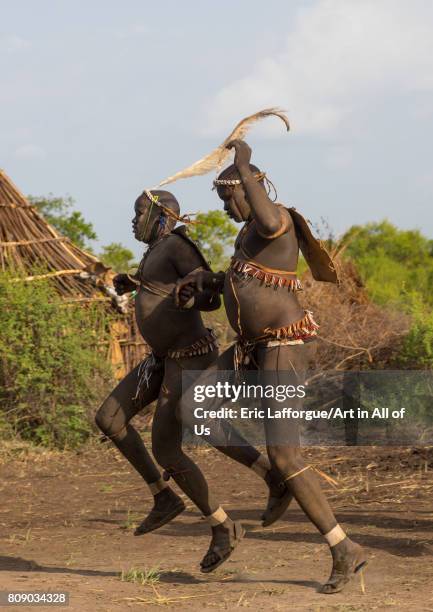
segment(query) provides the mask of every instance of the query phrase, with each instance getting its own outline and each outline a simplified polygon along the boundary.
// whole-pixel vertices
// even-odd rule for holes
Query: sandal
[[[271,525],[280,518],[284,513],[290,504],[293,498],[292,493],[286,488],[281,496],[277,497],[270,495],[269,494],[267,506],[261,517],[262,521],[262,527],[267,527]]]
[[[157,510],[153,507],[149,514],[134,531],[134,535],[137,536],[148,533],[157,529],[168,523],[185,510],[185,505],[182,499],[179,497],[174,506],[172,506],[169,510],[163,511]]]
[[[337,569],[333,567],[330,578],[328,580],[321,588],[319,592],[325,594],[333,594],[342,591],[346,584],[360,571],[365,568],[368,562],[364,551],[361,547],[357,545],[357,550],[353,556],[353,558],[348,567],[342,570]]]
[[[215,545],[211,544],[206,554],[201,563],[201,573],[208,573],[213,571],[229,558],[234,550],[246,533],[240,522],[237,521],[233,523],[233,533],[229,534],[230,543],[226,547],[222,547],[216,544]],[[211,553],[217,556],[217,560],[210,565],[203,566],[203,562],[210,553]]]

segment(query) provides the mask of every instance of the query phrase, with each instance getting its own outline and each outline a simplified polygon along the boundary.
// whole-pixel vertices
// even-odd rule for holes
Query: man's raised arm
[[[260,235],[270,239],[274,238],[288,231],[292,225],[292,221],[290,215],[284,208],[277,206],[271,201],[266,192],[263,185],[257,179],[253,172],[250,168],[251,150],[247,143],[241,140],[233,140],[226,147],[235,149],[235,153],[234,164],[239,172],[244,190],[251,208],[251,212],[257,224],[257,229]]]

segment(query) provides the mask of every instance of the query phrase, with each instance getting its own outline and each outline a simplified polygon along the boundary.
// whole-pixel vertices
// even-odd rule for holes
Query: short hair
[[[226,168],[221,172],[217,178],[217,180],[225,180],[240,179],[240,174],[238,170],[234,164],[232,164]],[[256,166],[252,164],[248,164],[250,169],[253,173],[261,173],[260,169]]]
[[[159,203],[173,212],[178,216],[180,215],[180,206],[176,198],[172,193],[165,190],[151,190],[150,194],[157,198],[157,203]],[[145,191],[140,197],[145,197],[147,200],[148,198]]]

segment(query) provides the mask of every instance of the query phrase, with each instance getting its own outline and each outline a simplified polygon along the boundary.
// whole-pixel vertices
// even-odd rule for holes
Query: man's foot
[[[230,557],[233,551],[246,533],[240,522],[234,522],[227,518],[224,523],[212,528],[212,538],[210,546],[206,554],[200,564],[202,573],[208,573],[214,570]]]
[[[281,517],[287,509],[293,498],[293,496],[285,484],[281,482],[281,477],[275,474],[271,471],[268,471],[265,480],[269,488],[269,492],[267,506],[261,517],[263,527],[267,527],[271,525]]]
[[[134,536],[142,535],[157,529],[174,519],[178,515],[184,511],[185,505],[183,501],[170,487],[167,487],[154,496],[154,506],[148,515],[134,531]]]
[[[331,594],[340,592],[356,573],[366,566],[367,562],[367,555],[360,545],[356,544],[346,537],[343,541],[331,548],[331,552],[333,559],[333,566],[330,577],[326,583],[321,587],[320,592],[326,594]]]

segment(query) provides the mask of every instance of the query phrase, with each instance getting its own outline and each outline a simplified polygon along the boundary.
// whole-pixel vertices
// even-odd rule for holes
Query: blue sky
[[[93,222],[101,244],[119,240],[138,253],[142,250],[131,236],[130,223],[134,198],[143,190],[201,157],[222,141],[240,117],[270,105],[287,109],[293,130],[288,134],[271,118],[246,139],[253,146],[253,161],[268,173],[278,189],[279,200],[296,207],[317,224],[323,216],[337,234],[353,224],[386,218],[403,228],[417,227],[433,239],[433,3],[427,0],[338,0],[203,2],[188,0],[159,3],[145,1],[1,0],[0,59],[2,82],[0,89],[0,164],[25,193],[71,195],[86,218]],[[183,213],[218,208],[220,204],[210,187],[213,175],[176,182],[171,188],[181,202]]]

